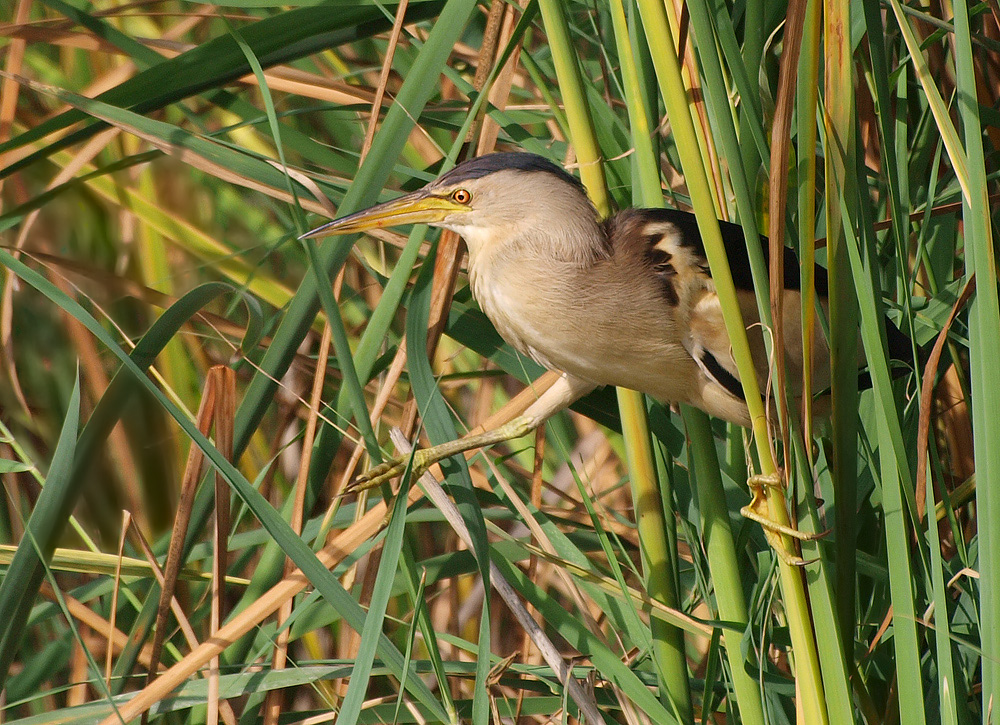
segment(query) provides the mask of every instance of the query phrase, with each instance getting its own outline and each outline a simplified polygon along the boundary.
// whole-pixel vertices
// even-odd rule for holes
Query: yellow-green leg
[[[488,447],[498,443],[523,436],[538,426],[542,421],[522,415],[502,426],[479,434],[466,437],[428,448],[416,450],[413,454],[412,476],[418,477],[432,465],[451,456],[471,450]],[[367,471],[356,478],[349,490],[358,491],[378,486],[404,472],[410,460],[410,455],[393,458]]]
[[[536,428],[545,420],[595,388],[595,384],[564,374],[547,390],[520,416],[503,425],[485,432],[417,451],[413,455],[413,475],[418,476],[434,464],[448,457],[471,450],[487,447],[523,436]],[[409,455],[396,457],[371,469],[354,480],[350,490],[358,491],[378,486],[404,472],[410,460]]]

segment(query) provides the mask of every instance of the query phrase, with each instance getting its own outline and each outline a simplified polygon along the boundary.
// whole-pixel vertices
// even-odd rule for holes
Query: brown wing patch
[[[690,304],[690,297],[698,290],[706,288],[710,283],[706,260],[696,253],[683,237],[680,229],[670,222],[654,221],[646,224],[643,229],[643,234],[647,242],[646,255],[664,289],[665,297],[671,305]]]
[[[684,239],[684,231],[671,222],[656,221],[646,224],[645,231],[653,247],[669,255],[675,272],[686,285],[698,278],[711,279],[707,261],[698,251],[692,240]]]
[[[658,246],[659,236],[651,236],[647,245],[646,258],[659,282],[664,299],[672,306],[676,306],[679,302],[679,297],[675,285],[677,274],[672,263],[672,254]]]
[[[640,261],[659,282],[664,301],[671,306],[688,310],[703,290],[714,290],[693,222],[688,223],[689,214],[660,209],[632,209],[623,211],[603,223],[607,244],[614,250],[614,254]]]

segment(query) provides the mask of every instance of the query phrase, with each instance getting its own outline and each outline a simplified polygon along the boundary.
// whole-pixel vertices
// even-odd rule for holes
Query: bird
[[[414,467],[421,468],[461,451],[483,447],[525,434],[580,397],[601,386],[612,385],[640,391],[668,404],[685,403],[724,420],[749,428],[751,422],[719,302],[694,215],[680,210],[661,208],[626,209],[602,220],[578,178],[544,157],[526,152],[497,152],[465,161],[414,192],[319,226],[301,238],[349,234],[376,228],[421,223],[450,230],[464,238],[468,249],[468,272],[472,294],[499,334],[517,351],[561,375],[556,383],[516,420],[492,431],[419,452]],[[784,347],[793,393],[801,396],[802,346],[798,261],[792,249],[784,247]],[[742,226],[719,222],[745,324],[752,333],[760,324]],[[818,334],[812,353],[814,393],[830,386],[829,351],[824,337]],[[762,332],[747,335],[759,384],[763,390],[770,370]],[[406,462],[397,458],[364,474],[364,483],[380,482],[403,471]],[[827,295],[826,271],[817,264],[814,287],[821,302]],[[760,237],[765,262],[770,254],[767,239]]]

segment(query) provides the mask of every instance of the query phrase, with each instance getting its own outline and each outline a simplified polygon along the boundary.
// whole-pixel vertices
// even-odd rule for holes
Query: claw
[[[378,465],[355,477],[346,490],[351,493],[356,493],[377,487],[398,475],[402,474],[405,469],[405,462],[395,458],[387,462]]]
[[[355,493],[377,487],[404,473],[411,458],[411,453],[403,456],[398,456],[374,467],[356,477],[347,488],[348,492]],[[443,457],[433,458],[435,448],[429,449],[419,449],[413,453],[412,475],[417,478],[428,468]]]
[[[785,564],[792,566],[803,566],[810,562],[788,551],[781,535],[787,536],[799,541],[810,541],[818,539],[820,535],[807,533],[779,523],[771,518],[765,493],[768,488],[782,488],[783,484],[779,473],[768,475],[755,475],[750,477],[747,482],[752,495],[751,503],[741,509],[741,515],[759,524],[762,528],[766,539]]]

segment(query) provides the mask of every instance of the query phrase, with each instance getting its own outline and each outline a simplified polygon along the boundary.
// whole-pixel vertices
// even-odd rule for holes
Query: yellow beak
[[[457,212],[468,211],[468,207],[453,201],[448,197],[434,195],[423,188],[397,199],[374,206],[368,209],[351,214],[323,225],[302,235],[299,239],[314,238],[324,236],[350,234],[370,229],[417,223],[431,224],[441,221],[448,216]]]

